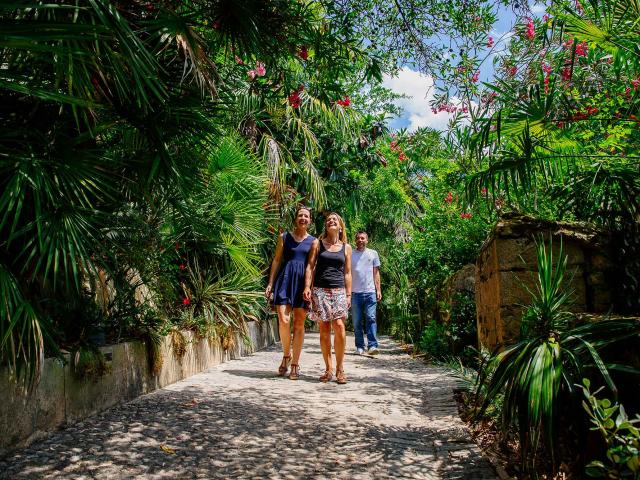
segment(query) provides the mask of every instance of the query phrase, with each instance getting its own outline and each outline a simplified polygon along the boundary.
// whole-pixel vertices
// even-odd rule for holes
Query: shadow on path
[[[395,347],[388,339],[384,342],[382,355],[374,360],[353,355],[345,366],[350,379],[346,386],[318,383],[315,374],[322,369],[321,359],[313,347],[317,345],[317,334],[309,334],[301,363],[309,371],[297,382],[277,377],[275,373],[281,355],[276,347],[221,366],[107,411],[63,430],[0,463],[0,478],[13,479],[62,478],[326,478],[372,479],[379,478],[473,479],[496,478],[486,460],[482,458],[457,415],[451,392],[451,380],[443,370],[427,366],[403,354],[387,353]]]

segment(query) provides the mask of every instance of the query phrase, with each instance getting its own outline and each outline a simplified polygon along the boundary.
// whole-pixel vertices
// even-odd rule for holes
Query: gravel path
[[[381,339],[381,355],[374,357],[347,355],[345,370],[350,382],[346,385],[322,384],[316,380],[323,370],[317,333],[307,333],[301,363],[302,377],[296,381],[275,377],[281,356],[277,346],[221,365],[56,432],[46,439],[0,462],[0,479],[54,479],[267,478],[329,478],[362,479],[395,478],[480,480],[497,478],[487,460],[483,458],[458,415],[451,391],[456,382],[446,371],[411,358],[390,339]]]

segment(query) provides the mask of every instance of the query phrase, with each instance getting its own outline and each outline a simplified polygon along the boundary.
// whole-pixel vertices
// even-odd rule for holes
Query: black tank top
[[[345,258],[345,243],[343,243],[341,250],[337,252],[331,252],[326,249],[322,240],[320,240],[319,252],[316,264],[314,280],[314,287],[325,288],[345,288],[344,274]]]

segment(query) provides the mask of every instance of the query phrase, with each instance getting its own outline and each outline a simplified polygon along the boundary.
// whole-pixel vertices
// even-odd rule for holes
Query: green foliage
[[[445,324],[442,319],[438,320],[432,319],[423,331],[418,348],[434,359],[442,361],[450,357],[458,357],[464,365],[471,365],[475,363],[476,351],[474,347],[477,342],[476,312],[474,296],[466,292],[456,292],[451,300],[450,315]]]
[[[551,243],[547,251],[543,242],[537,242],[539,283],[530,311],[529,322],[523,333],[527,335],[514,345],[504,347],[499,351],[495,352],[480,372],[476,394],[480,404],[479,415],[485,412],[494,399],[504,394],[501,427],[506,430],[512,428],[518,430],[522,463],[529,469],[536,465],[536,455],[541,438],[555,460],[557,427],[562,406],[576,402],[577,391],[574,386],[587,375],[599,374],[614,394],[618,391],[599,352],[604,348],[628,338],[637,338],[640,333],[640,325],[637,321],[621,320],[612,320],[569,328],[566,321],[566,308],[568,297],[562,287],[567,259],[561,250],[554,265]]]
[[[449,334],[447,330],[447,326],[434,320],[431,320],[423,332],[419,345],[420,350],[425,352],[434,359],[443,359],[450,355],[451,349]]]
[[[89,380],[95,382],[102,376],[110,372],[110,368],[103,353],[98,348],[91,346],[87,346],[81,345],[75,351],[71,353],[73,371],[77,378],[83,380]]]
[[[595,396],[603,389],[601,388],[592,393],[589,388],[591,383],[588,379],[584,379],[582,388],[585,399],[582,403],[584,408],[589,416],[592,425],[591,429],[600,432],[607,445],[606,461],[593,460],[586,468],[586,473],[591,477],[614,479],[630,478],[635,479],[640,478],[640,431],[637,426],[640,422],[640,416],[636,415],[636,419],[629,419],[622,405],[612,402],[606,398],[600,400]]]
[[[100,326],[110,340],[139,335],[157,346],[158,334],[185,317],[205,319],[205,329],[216,325],[230,331],[242,327],[243,320],[260,317],[256,293],[264,262],[262,249],[267,223],[273,221],[269,198],[280,202],[279,192],[292,192],[293,199],[305,195],[319,206],[324,202],[324,181],[313,162],[320,152],[316,124],[327,137],[336,131],[347,140],[357,137],[358,112],[335,102],[346,97],[360,72],[376,77],[376,63],[327,19],[321,4],[283,0],[226,3],[170,2],[53,1],[45,3],[23,0],[0,6],[0,282],[3,286],[0,310],[0,363],[10,365],[18,375],[33,384],[45,354],[55,353],[58,342],[68,347],[87,341],[88,332],[76,334],[63,317],[72,311],[61,307],[61,298],[78,305],[99,299]],[[301,83],[306,86],[300,106],[293,106],[288,97]],[[190,294],[197,299],[187,310],[182,301]],[[160,365],[156,348],[151,363]]]

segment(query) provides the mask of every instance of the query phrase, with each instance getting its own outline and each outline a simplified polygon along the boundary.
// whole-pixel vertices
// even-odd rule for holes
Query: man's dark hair
[[[359,230],[356,234],[356,236],[362,234],[363,234],[367,235],[368,238],[368,233],[368,232],[364,230]]]

